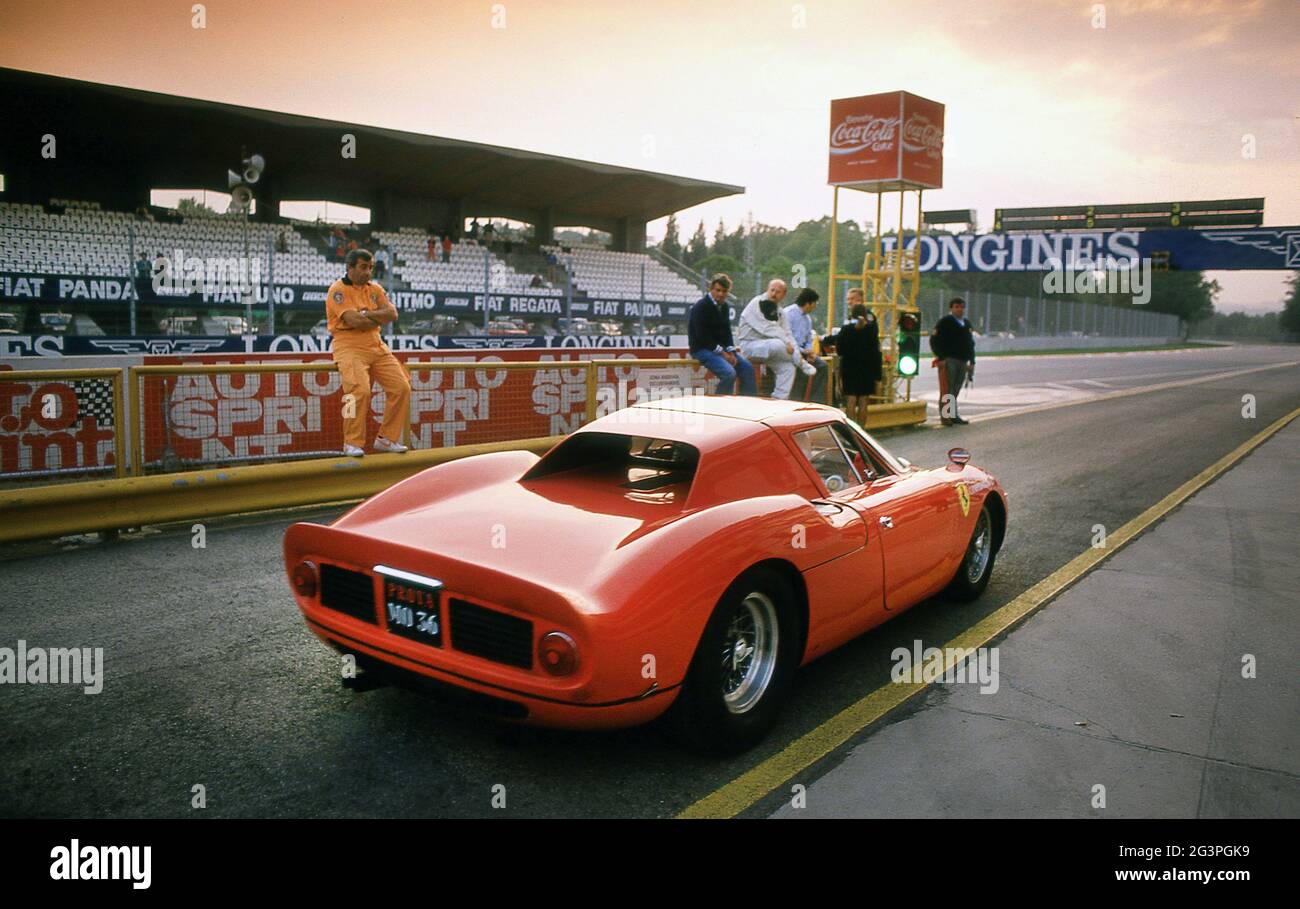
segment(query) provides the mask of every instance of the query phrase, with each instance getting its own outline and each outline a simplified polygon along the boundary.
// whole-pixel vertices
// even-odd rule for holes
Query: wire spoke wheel
[[[992,539],[991,524],[987,510],[981,510],[973,535],[966,554],[965,562],[967,579],[973,584],[978,583],[988,564],[992,548]]]
[[[722,657],[722,683],[724,704],[732,714],[745,714],[760,700],[770,684],[776,668],[779,643],[779,625],[776,606],[766,594],[756,591],[748,594],[735,609],[723,639]]]

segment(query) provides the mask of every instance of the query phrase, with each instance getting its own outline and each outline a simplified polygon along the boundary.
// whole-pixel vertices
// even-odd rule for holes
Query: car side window
[[[843,425],[835,424],[833,428],[858,473],[863,476],[866,483],[880,476],[890,474],[889,469],[884,466],[868,446],[863,445],[853,432]]]
[[[834,493],[865,482],[862,474],[854,467],[832,428],[828,424],[792,434],[793,438],[803,454],[821,478],[829,492]]]

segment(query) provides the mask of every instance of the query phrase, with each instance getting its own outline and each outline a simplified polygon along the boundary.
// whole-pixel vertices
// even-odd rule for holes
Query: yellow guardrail
[[[281,507],[361,500],[427,467],[469,456],[507,450],[525,450],[543,453],[564,437],[557,436],[498,443],[469,445],[363,458],[339,458],[234,467],[48,486],[0,493],[0,543],[187,520],[196,520]]]
[[[399,456],[316,458],[257,465],[233,466],[142,476],[143,440],[138,413],[132,412],[131,477],[125,477],[123,416],[130,402],[140,400],[139,383],[142,376],[338,371],[333,361],[277,364],[202,364],[128,367],[124,384],[122,369],[46,370],[0,373],[0,379],[112,378],[114,383],[116,479],[96,480],[0,492],[0,543],[177,521],[201,519],[260,510],[363,499],[427,467],[476,454],[508,450],[546,451],[564,436],[557,436],[412,451]],[[407,373],[431,370],[586,370],[586,421],[597,415],[600,368],[701,368],[694,359],[603,359],[537,362],[489,362],[405,361]],[[924,422],[925,401],[871,406],[868,413],[868,430]],[[836,363],[831,359],[827,388],[833,380]]]

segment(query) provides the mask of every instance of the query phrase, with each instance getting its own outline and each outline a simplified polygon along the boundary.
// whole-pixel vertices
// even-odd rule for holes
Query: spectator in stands
[[[540,276],[534,273],[530,282],[530,288],[540,288],[544,286],[544,283]]]
[[[153,262],[153,277],[155,281],[161,280],[161,276],[165,276],[169,270],[169,261],[160,250],[156,255]],[[178,267],[177,277],[180,278],[180,271]]]
[[[426,255],[428,261],[432,262],[436,261],[437,252],[439,245],[439,239],[437,235],[432,234],[428,237]]]
[[[344,454],[362,457],[366,440],[372,382],[377,380],[385,394],[383,421],[373,446],[375,451],[401,453],[408,449],[400,442],[407,426],[410,383],[405,370],[380,337],[380,326],[396,321],[398,314],[381,286],[370,281],[375,259],[368,250],[356,249],[348,252],[346,259],[347,275],[332,284],[327,293],[326,303],[328,327],[333,338],[332,355],[340,374],[344,399]]]
[[[785,308],[785,314],[797,347],[802,358],[814,367],[816,374],[805,390],[802,400],[821,400],[824,396],[824,382],[828,372],[827,364],[814,352],[814,334],[812,326],[811,315],[819,300],[819,294],[811,288],[800,289],[795,302]]]
[[[772,370],[775,380],[772,396],[778,399],[789,399],[797,366],[809,376],[817,372],[812,364],[804,360],[796,344],[780,304],[786,296],[788,288],[782,279],[772,279],[765,292],[754,297],[741,313],[737,333],[741,354],[751,362],[764,363]]]
[[[134,284],[136,292],[136,299],[140,300],[145,299],[152,295],[151,276],[151,264],[146,253],[141,252],[134,264]]]
[[[732,336],[730,309],[727,298],[732,282],[726,274],[719,273],[712,276],[708,291],[690,310],[688,326],[688,341],[692,356],[719,379],[715,393],[722,395],[731,394],[738,375],[741,383],[741,394],[755,396],[756,390],[753,366],[739,353]]]
[[[390,259],[390,255],[386,247],[381,245],[376,251],[374,255],[374,276],[377,281],[384,281],[388,270]]]
[[[443,263],[449,263],[453,244],[450,234],[444,234],[442,241]]]
[[[473,219],[468,231],[468,237],[471,239],[477,240],[479,230],[479,226],[476,218]]]
[[[482,233],[482,242],[484,246],[490,247],[494,242],[496,238],[496,234],[493,224],[489,221],[484,227]]]
[[[286,253],[289,251],[287,233],[285,229],[281,229],[277,236],[276,247],[276,252],[282,253]]]

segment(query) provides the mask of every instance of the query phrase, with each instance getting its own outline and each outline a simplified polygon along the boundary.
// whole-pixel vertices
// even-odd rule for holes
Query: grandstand
[[[159,332],[162,325],[210,325],[216,317],[252,317],[254,331],[269,325],[272,299],[276,331],[309,332],[320,320],[325,288],[342,274],[342,262],[321,223],[288,220],[280,215],[283,202],[325,199],[369,209],[371,223],[356,227],[347,241],[388,248],[391,268],[384,282],[403,301],[401,326],[455,318],[468,330],[483,327],[482,290],[511,298],[492,301],[494,315],[530,315],[543,330],[561,313],[552,302],[563,298],[563,314],[629,322],[637,318],[645,268],[645,299],[676,304],[660,318],[684,317],[681,304],[696,297],[694,286],[644,254],[646,222],[737,191],[743,187],[390,129],[237,106],[0,68],[0,83],[14,126],[0,133],[0,312],[27,333],[45,332],[47,326],[98,323],[111,334]],[[257,206],[245,225],[243,215],[183,215],[150,205],[151,191],[178,187],[224,191],[226,170],[253,151],[264,156],[268,166],[253,190]],[[155,296],[149,282],[157,255],[220,262],[243,259],[243,274],[256,262],[262,283],[254,296],[170,288]],[[488,249],[461,235],[472,219],[502,218],[531,227],[531,234]],[[611,250],[555,247],[556,224],[586,227],[609,234]],[[350,133],[364,151],[364,166],[338,155],[338,136]],[[427,254],[430,234],[453,236],[450,262]],[[41,155],[46,134],[60,136],[58,156]]]
[[[608,300],[637,300],[641,298],[643,272],[645,299],[653,301],[692,302],[701,295],[697,287],[646,254],[608,250],[601,247],[575,246],[566,251],[562,246],[542,246],[543,252],[552,253],[570,273],[575,286],[593,298]]]
[[[487,270],[493,293],[529,293],[542,296],[562,296],[562,291],[545,281],[541,275],[516,271],[504,261],[473,241],[460,240],[452,245],[449,263],[443,263],[441,248],[432,261],[427,254],[428,233],[420,228],[404,227],[396,231],[375,230],[372,235],[393,253],[396,263],[393,267],[394,275],[412,290],[423,291],[482,292],[485,272],[484,256],[488,256]]]

